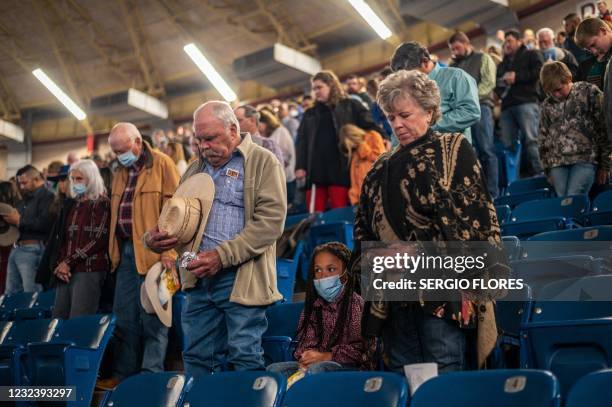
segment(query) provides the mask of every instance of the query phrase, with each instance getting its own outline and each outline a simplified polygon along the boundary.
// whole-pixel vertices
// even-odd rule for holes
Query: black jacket
[[[306,171],[307,179],[306,185],[308,188],[311,184],[310,176],[313,165],[328,165],[337,163],[322,163],[317,161],[317,147],[315,144],[316,136],[319,131],[319,124],[320,118],[323,113],[322,109],[328,108],[324,103],[318,103],[306,111],[298,129],[296,152],[296,169],[302,169]],[[369,110],[356,100],[349,98],[345,98],[332,108],[332,118],[334,125],[334,130],[337,138],[342,127],[347,124],[353,124],[367,131],[373,130],[384,136],[385,132],[374,121]],[[343,170],[346,169],[342,174],[338,174],[339,178],[337,185],[342,185],[346,183],[348,179],[348,170],[349,166],[345,154],[339,154],[340,158],[339,168]]]
[[[497,69],[497,86],[494,90],[502,100],[502,109],[517,105],[528,103],[536,103],[540,100],[541,94],[539,82],[539,78],[540,70],[544,62],[543,56],[541,52],[537,50],[528,50],[523,44],[513,57],[506,55]],[[514,71],[516,75],[515,83],[508,89],[502,79],[503,75],[510,71]]]
[[[19,230],[20,234],[20,240],[38,240],[44,242],[46,241],[51,227],[53,223],[53,217],[50,211],[54,198],[54,194],[43,185],[32,192],[25,195],[22,201],[16,206],[20,216]]]
[[[40,262],[36,277],[36,282],[42,285],[45,290],[53,287],[56,281],[53,273],[65,236],[65,225],[68,214],[76,202],[70,198],[66,198],[62,201],[60,212],[51,230],[43,256]]]

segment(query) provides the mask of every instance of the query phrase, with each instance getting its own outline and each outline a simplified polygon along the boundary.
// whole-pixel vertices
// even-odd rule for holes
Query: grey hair
[[[377,102],[385,113],[387,115],[394,110],[395,101],[400,98],[411,97],[423,110],[432,112],[432,118],[431,125],[437,122],[441,115],[440,108],[440,93],[437,84],[425,74],[416,70],[409,71],[401,70],[390,75],[379,84],[379,89],[377,95]]]
[[[243,106],[239,106],[239,108],[243,109],[245,114],[245,117],[248,118],[255,117],[256,123],[257,124],[259,124],[261,116],[260,112],[253,106],[251,105],[241,105]]]
[[[102,196],[106,195],[106,189],[99,170],[93,160],[86,159],[84,160],[80,160],[71,165],[69,172],[69,174],[76,170],[80,172],[86,180],[87,188],[85,194],[88,200],[97,200]],[[72,186],[73,182],[70,176],[69,181],[68,195],[72,198],[76,198],[72,190]]]
[[[109,142],[112,134],[118,129],[126,129],[125,134],[126,132],[132,144],[138,139],[142,140],[142,136],[139,131],[137,127],[133,124],[128,122],[121,122],[114,125],[111,130],[109,134]]]
[[[553,39],[555,38],[555,34],[553,30],[551,28],[546,27],[539,29],[536,33],[536,38],[539,38],[540,34],[544,33],[548,33]]]
[[[196,119],[197,115],[205,108],[210,106],[211,112],[213,116],[223,122],[226,129],[229,129],[231,125],[235,126],[239,135],[240,133],[240,128],[238,120],[231,106],[227,102],[214,100],[206,102],[197,107],[193,114],[194,122],[194,126]]]

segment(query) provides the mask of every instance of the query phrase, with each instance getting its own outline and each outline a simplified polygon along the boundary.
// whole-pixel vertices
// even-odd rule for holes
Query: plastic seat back
[[[142,373],[128,378],[120,383],[112,392],[103,405],[108,407],[137,406],[163,407],[181,406],[186,391],[191,385],[191,377],[182,373],[172,372],[160,372],[158,373]]]
[[[336,407],[340,406],[363,407],[376,406],[405,407],[408,400],[408,387],[403,376],[394,373],[384,372],[328,372],[320,374],[308,375],[293,385],[287,392],[283,401],[283,406],[290,407],[309,407],[313,405],[313,400],[316,400],[315,404],[320,407]]]
[[[186,395],[184,406],[189,407],[196,407],[200,406],[211,407],[242,406],[261,406],[274,407],[279,406],[286,389],[286,378],[277,373],[260,371],[242,371],[238,372],[227,372],[195,378],[190,390]]]
[[[609,405],[612,399],[612,368],[591,373],[583,377],[576,383],[572,387],[565,402],[565,407],[601,406]]]
[[[414,395],[410,405],[412,407],[438,406],[453,407],[474,406],[519,407],[558,407],[560,403],[559,383],[553,374],[547,371],[515,369],[511,370],[502,370],[456,372],[444,374],[427,381],[419,387]]]

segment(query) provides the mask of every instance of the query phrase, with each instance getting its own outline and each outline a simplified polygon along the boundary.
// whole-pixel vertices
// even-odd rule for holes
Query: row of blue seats
[[[275,373],[267,372],[228,372],[194,378],[182,373],[171,372],[142,374],[128,378],[104,398],[100,406],[117,407],[138,405],[157,406],[223,407],[227,406],[274,407],[308,407],[315,405],[322,407],[335,407],[339,405],[392,407],[421,407],[430,406],[461,407],[467,406],[532,407],[560,407],[562,398],[557,378],[552,373],[542,370],[516,369],[447,373],[428,380],[417,389],[411,398],[406,380],[398,374],[385,372],[332,372],[309,375],[287,389],[285,378]],[[608,406],[612,397],[612,370],[602,370],[586,376],[573,386],[568,397],[563,399],[565,407],[590,406]]]
[[[16,320],[31,319],[50,318],[53,309],[55,300],[55,290],[50,290],[43,292],[37,292],[31,293],[21,292],[10,295],[4,295],[0,296],[0,320]]]
[[[530,287],[526,287],[523,294],[527,298],[513,301],[498,301],[496,305],[496,316],[501,336],[492,363],[498,367],[506,367],[508,360],[504,358],[504,351],[517,356],[521,368],[547,369],[551,371],[559,378],[562,394],[566,395],[572,385],[585,375],[596,370],[612,367],[612,279],[612,275],[591,275],[575,278],[563,278],[545,285],[536,292]]]
[[[41,319],[14,321],[5,321],[0,323],[0,383],[4,386],[76,386],[76,401],[70,404],[77,406],[90,406],[100,364],[106,347],[111,337],[115,324],[115,318],[111,315],[91,315],[64,320],[52,319]]]
[[[550,198],[524,202],[512,209],[507,205],[495,206],[501,227],[503,235],[516,236],[523,239],[542,232],[561,230],[584,226],[612,225],[612,190],[599,194],[591,206],[588,196],[582,195],[559,198]]]

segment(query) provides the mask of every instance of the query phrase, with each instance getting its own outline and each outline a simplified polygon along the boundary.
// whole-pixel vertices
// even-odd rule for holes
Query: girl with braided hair
[[[305,305],[300,318],[296,337],[298,344],[294,354],[296,362],[280,362],[268,366],[268,370],[280,372],[288,377],[300,370],[310,373],[343,369],[363,370],[372,368],[373,342],[364,340],[361,335],[361,320],[364,304],[363,298],[354,291],[355,278],[347,269],[352,252],[343,244],[338,242],[330,242],[318,246],[314,249],[310,265],[306,293]]]

